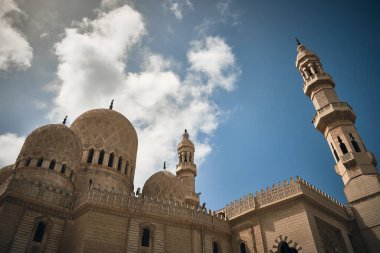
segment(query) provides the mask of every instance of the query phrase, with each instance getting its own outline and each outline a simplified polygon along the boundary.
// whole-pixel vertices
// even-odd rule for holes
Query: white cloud
[[[45,32],[46,33],[42,33],[40,36],[41,39],[45,38],[49,36],[49,33]]]
[[[21,137],[16,135],[17,134],[10,133],[7,133],[0,135],[0,168],[15,163],[15,161],[18,155],[25,140],[25,137]]]
[[[208,93],[212,92],[214,88],[219,87],[223,88],[229,91],[233,90],[238,76],[240,72],[239,68],[236,67],[235,58],[230,47],[225,42],[221,37],[207,37],[206,39],[193,41],[191,49],[188,53],[189,62],[191,63],[190,70],[194,72],[190,75],[190,79],[198,78],[203,76],[208,80],[206,86],[202,87]]]
[[[168,8],[174,15],[178,21],[181,21],[183,18],[183,13],[186,8],[193,10],[193,6],[190,0],[165,0],[164,5],[164,7]]]
[[[14,18],[13,20],[12,15],[17,14],[24,14],[18,7],[16,3],[12,0],[2,0],[0,8],[0,69],[7,70],[11,66],[15,66],[21,69],[26,69],[31,66],[31,62],[33,55],[32,49],[24,35],[13,26]]]
[[[53,82],[55,94],[54,107],[49,116],[54,121],[61,120],[67,113],[72,120],[87,110],[100,107],[105,108],[114,97],[115,101],[114,109],[124,114],[133,124],[138,132],[139,142],[135,186],[140,188],[151,174],[162,168],[163,161],[168,161],[168,169],[174,172],[177,157],[176,150],[177,145],[185,128],[189,129],[190,137],[196,144],[196,160],[199,165],[212,150],[209,140],[200,138],[200,134],[210,136],[218,126],[222,112],[212,100],[212,92],[216,89],[232,90],[239,72],[231,49],[221,37],[210,37],[190,43],[188,68],[183,77],[176,73],[179,64],[172,59],[145,49],[141,61],[141,72],[132,72],[125,68],[130,50],[137,50],[143,35],[147,34],[142,16],[135,10],[128,6],[123,6],[107,13],[101,11],[99,17],[94,20],[83,19],[79,27],[66,29],[64,37],[55,47],[59,62],[57,73],[57,80]],[[210,63],[205,65],[204,60]]]

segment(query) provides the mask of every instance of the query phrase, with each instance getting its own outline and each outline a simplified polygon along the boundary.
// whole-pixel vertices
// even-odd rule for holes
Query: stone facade
[[[195,148],[186,130],[178,146],[178,162],[175,175],[165,170],[152,175],[146,182],[141,192],[133,192],[133,187],[138,141],[136,132],[131,123],[123,115],[110,109],[98,109],[87,112],[77,118],[70,127],[63,125],[48,125],[37,129],[29,135],[15,163],[0,170],[0,252],[79,252],[182,253],[239,253],[334,252],[345,253],[362,252],[375,253],[379,249],[380,225],[379,175],[376,168],[376,160],[372,153],[367,151],[354,125],[355,115],[347,103],[341,102],[335,92],[335,82],[324,71],[317,55],[299,44],[296,65],[304,79],[304,92],[312,101],[317,111],[313,120],[315,127],[324,135],[337,162],[336,171],[342,177],[349,206],[345,206],[299,177],[281,182],[265,189],[248,194],[216,211],[212,211],[200,205],[199,195],[195,191],[195,180],[198,168],[194,162]]]

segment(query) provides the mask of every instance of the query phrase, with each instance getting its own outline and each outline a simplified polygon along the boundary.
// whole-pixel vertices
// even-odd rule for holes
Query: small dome
[[[29,134],[24,143],[16,162],[33,157],[35,158],[40,157],[49,160],[55,160],[60,163],[65,164],[71,168],[75,168],[79,166],[82,152],[82,146],[80,140],[72,130],[63,124],[49,124],[36,129],[30,134]]]
[[[161,199],[168,199],[180,202],[184,202],[185,196],[185,192],[181,180],[174,175],[170,172],[166,170],[162,170],[154,174],[145,182],[142,193],[144,196],[156,198]]]
[[[136,158],[138,142],[136,131],[128,119],[118,112],[108,109],[95,109],[86,112],[81,115],[72,123],[71,128],[80,138],[84,149],[94,148],[99,150],[104,149],[108,152],[114,152],[119,156],[130,157],[135,162]]]

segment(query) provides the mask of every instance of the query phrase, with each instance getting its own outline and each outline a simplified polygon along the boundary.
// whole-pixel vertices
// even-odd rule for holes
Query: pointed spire
[[[113,108],[114,99],[112,99],[109,109],[112,110]]]
[[[164,161],[163,165],[163,169],[166,170],[166,161]]]
[[[67,117],[69,116],[66,115],[62,123],[62,124],[66,125]]]
[[[189,139],[189,135],[187,131],[187,130],[186,128],[183,135],[183,139]]]
[[[297,37],[295,38],[298,46],[302,45],[302,44],[298,39]]]

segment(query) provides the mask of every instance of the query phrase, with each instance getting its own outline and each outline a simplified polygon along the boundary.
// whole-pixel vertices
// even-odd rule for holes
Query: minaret
[[[336,162],[335,169],[336,173],[341,176],[344,184],[344,191],[347,199],[354,213],[362,236],[370,252],[379,252],[380,246],[380,178],[376,166],[377,164],[375,156],[367,150],[355,126],[356,115],[348,103],[340,101],[334,88],[335,84],[333,80],[323,69],[318,56],[314,53],[308,50],[297,40],[298,46],[297,48],[298,52],[296,62],[296,66],[303,78],[304,82],[303,91],[312,101],[317,112],[312,121],[315,127],[323,134],[327,141]]]
[[[195,206],[199,206],[199,194],[195,193],[195,178],[197,175],[197,170],[196,165],[194,162],[194,151],[195,153],[194,145],[189,139],[189,135],[186,128],[182,139],[178,146],[178,158],[179,162],[176,168],[176,173],[177,177],[181,179],[183,183],[186,193],[185,202]]]

